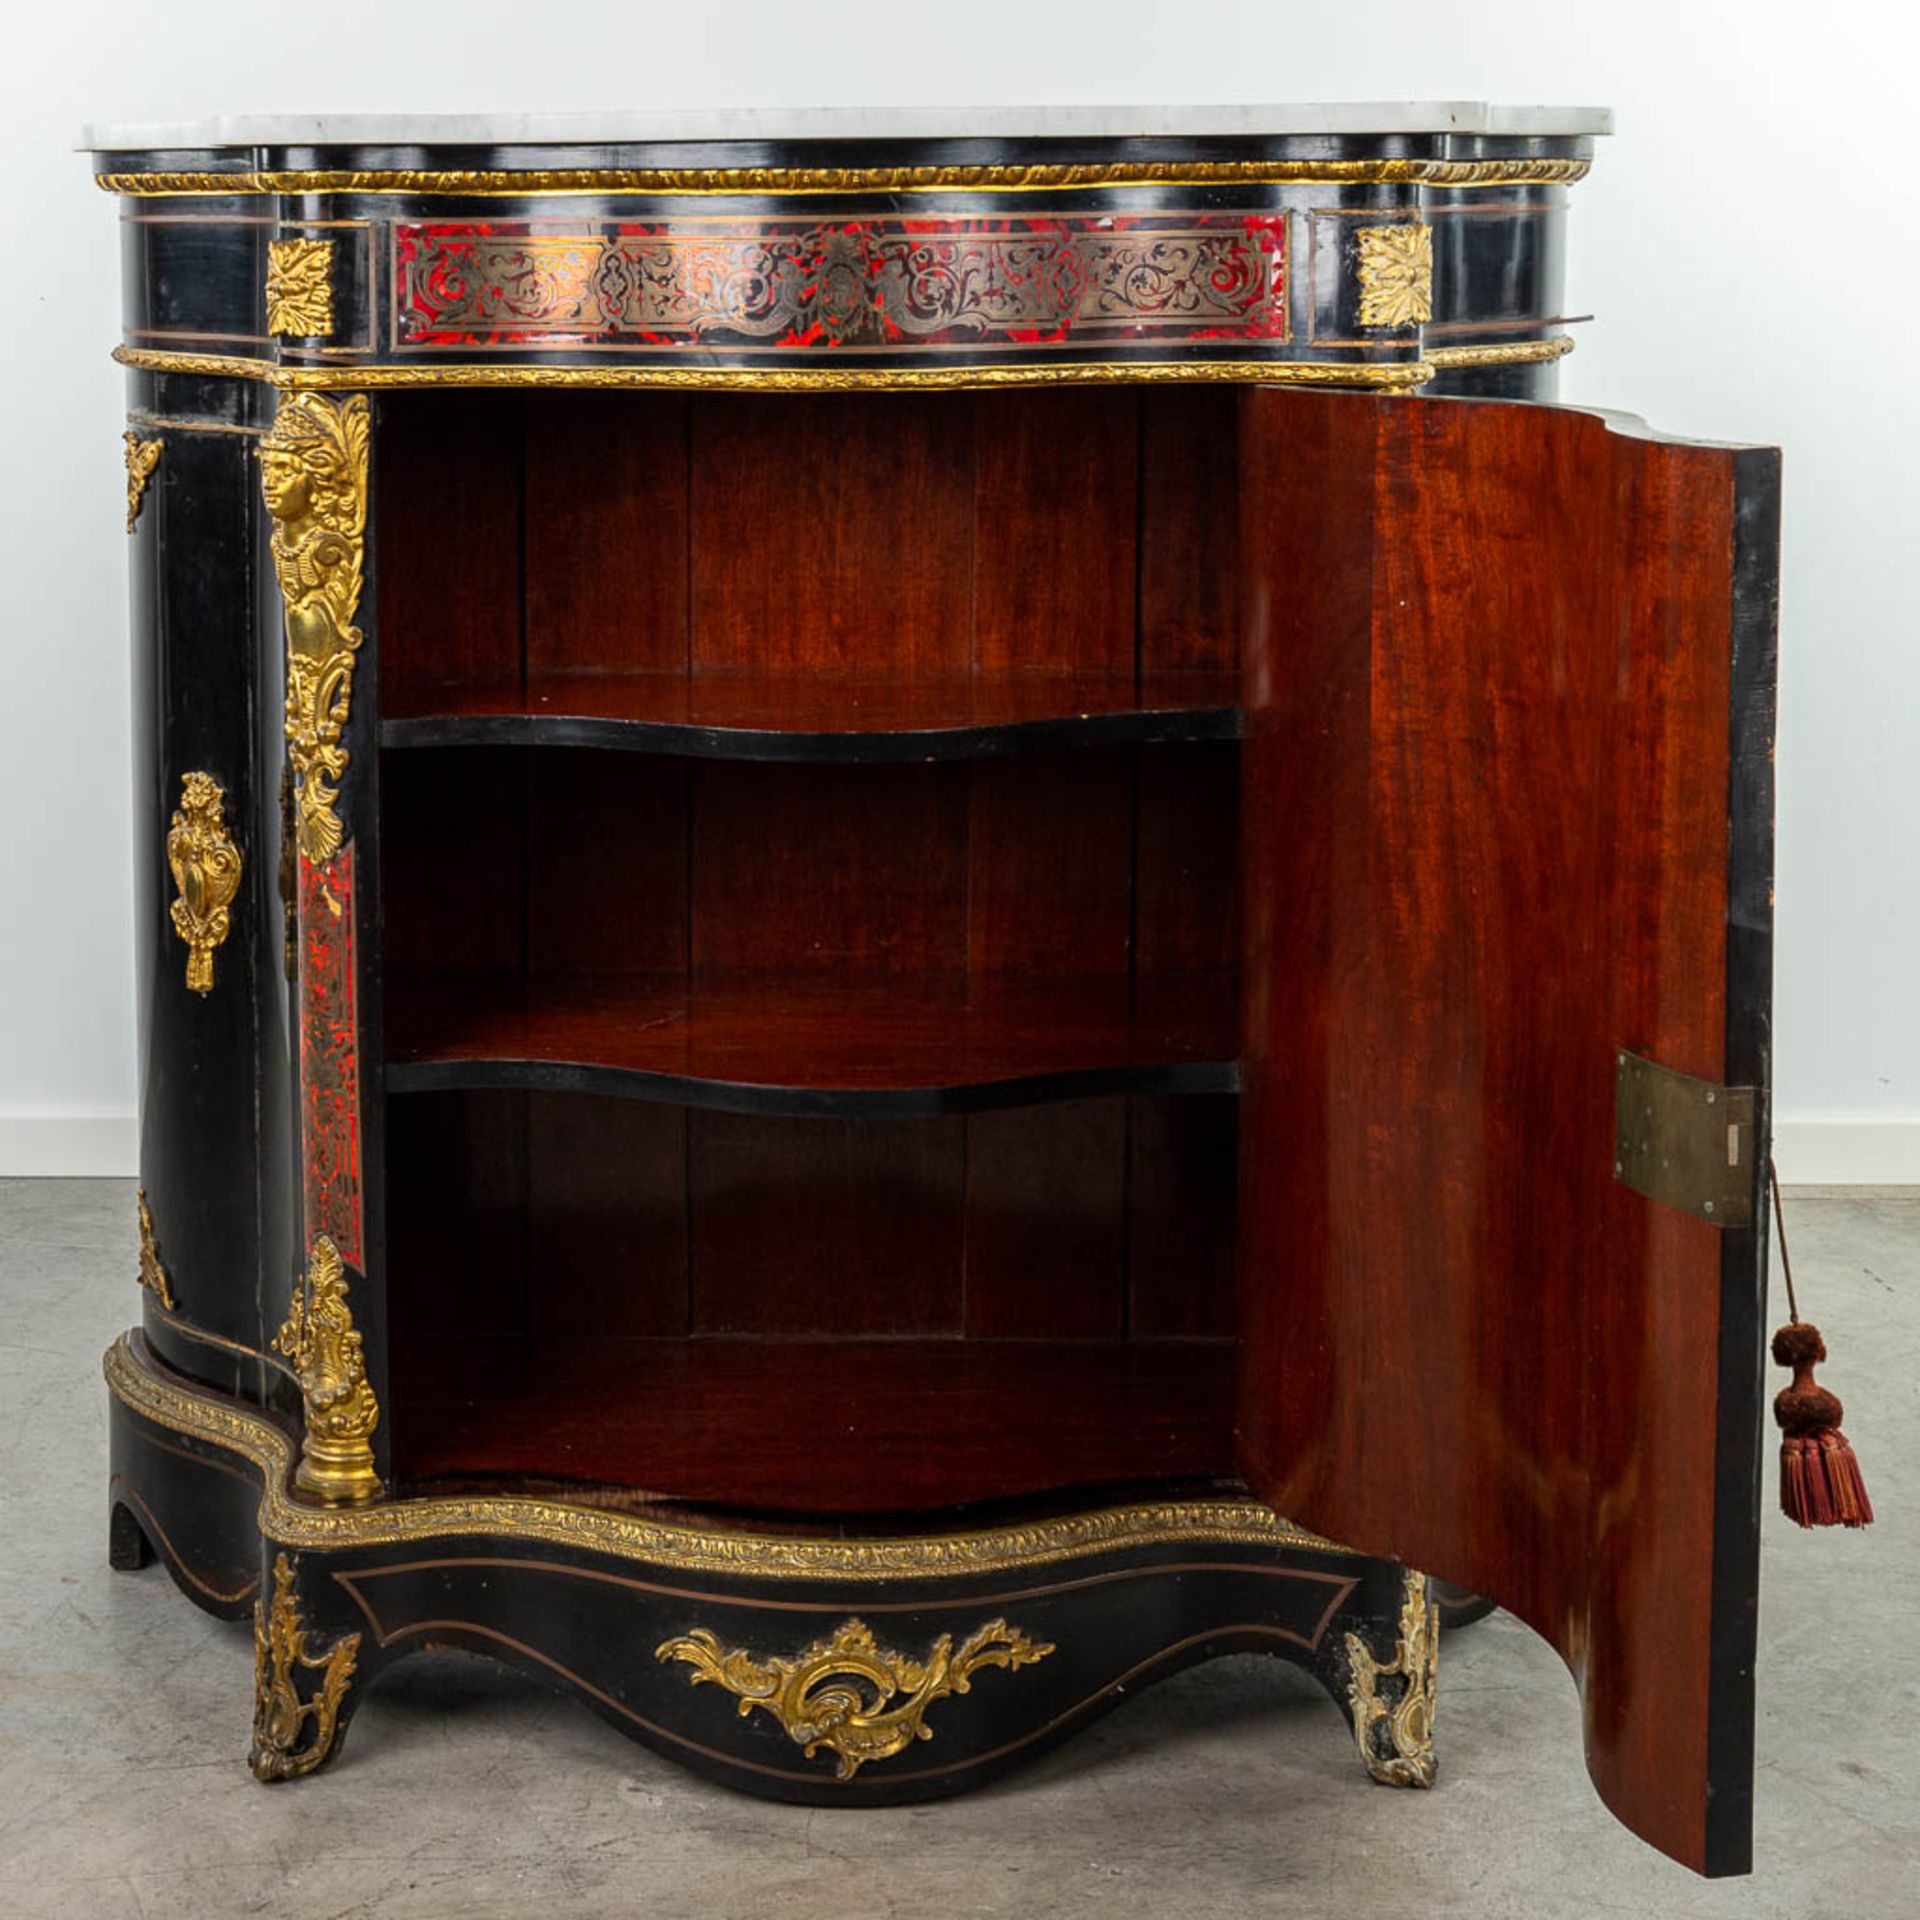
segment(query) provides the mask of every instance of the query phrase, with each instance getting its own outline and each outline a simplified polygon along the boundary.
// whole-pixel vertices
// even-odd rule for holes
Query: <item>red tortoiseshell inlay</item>
[[[300,926],[301,1088],[306,1242],[327,1233],[347,1264],[362,1268],[361,1130],[358,1073],[353,847],[347,844],[324,866],[300,855]]]
[[[839,222],[730,218],[608,223],[588,232],[532,222],[397,225],[393,231],[396,347],[533,350],[580,346],[772,353],[808,349],[932,352],[1286,339],[1285,215],[1236,212],[1167,212],[1148,215],[1073,214],[1023,218],[901,218]]]

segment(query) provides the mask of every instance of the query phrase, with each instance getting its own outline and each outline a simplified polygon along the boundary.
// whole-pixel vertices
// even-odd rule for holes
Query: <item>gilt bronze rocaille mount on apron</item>
[[[566,1688],[631,1735],[734,1787],[818,1805],[901,1802],[962,1789],[1057,1741],[1149,1680],[1221,1652],[1276,1652],[1322,1680],[1377,1781],[1431,1785],[1439,1603],[1422,1567],[1508,1604],[1580,1664],[1596,1785],[1637,1833],[1708,1873],[1747,1861],[1762,1220],[1748,1189],[1765,1144],[1774,456],[1663,442],[1629,424],[1554,408],[1567,204],[1605,116],[1455,106],[736,122],[227,124],[90,137],[124,224],[139,842],[142,1326],[111,1349],[113,1564],[162,1559],[191,1599],[256,1626],[255,1773],[284,1781],[324,1764],[383,1668],[418,1646],[467,1647]]]

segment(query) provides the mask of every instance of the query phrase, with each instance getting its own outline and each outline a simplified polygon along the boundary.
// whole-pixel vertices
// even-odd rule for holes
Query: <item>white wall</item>
[[[221,111],[549,109],[652,105],[1463,98],[1613,105],[1620,129],[1574,197],[1571,310],[1598,314],[1565,370],[1565,395],[1631,409],[1678,433],[1779,442],[1787,451],[1779,849],[1778,1090],[1783,1177],[1803,1181],[1920,1179],[1920,783],[1912,764],[1920,707],[1920,522],[1911,448],[1920,432],[1912,330],[1920,319],[1920,260],[1906,198],[1915,163],[1904,10],[1759,1],[1705,6],[1647,0],[1558,8],[1532,0],[1233,5],[1224,0],[990,0],[881,8],[722,0],[706,8],[595,0],[559,5],[261,7],[255,0],[98,1],[24,10],[1,81],[6,279],[0,303],[7,456],[0,464],[0,578],[8,590],[0,721],[0,1171],[120,1170],[130,1165],[133,1072],[121,377],[105,358],[118,335],[116,212],[69,148],[83,119],[176,119]]]

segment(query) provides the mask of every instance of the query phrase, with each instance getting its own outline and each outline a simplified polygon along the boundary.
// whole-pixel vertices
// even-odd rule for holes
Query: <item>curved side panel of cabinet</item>
[[[262,1391],[260,1113],[284,1078],[262,1048],[260,933],[274,915],[274,864],[260,834],[252,552],[256,522],[253,438],[239,407],[203,412],[211,397],[158,380],[135,379],[130,432],[142,447],[158,447],[132,518],[132,592],[137,974],[143,1265],[150,1277],[145,1296],[148,1335],[170,1364],[197,1378],[257,1397]]]
[[[1436,371],[1425,396],[1551,400],[1557,391],[1559,362],[1575,343],[1563,330],[1575,317],[1563,312],[1568,194],[1564,185],[1535,183],[1478,193],[1449,187],[1427,187],[1422,196],[1422,215],[1433,237],[1433,315],[1422,331],[1423,354]]]
[[[135,1571],[157,1557],[181,1591],[203,1609],[227,1620],[246,1616],[260,1588],[259,1475],[252,1463],[204,1436],[139,1417],[119,1397],[110,1397],[109,1559],[116,1571]]]

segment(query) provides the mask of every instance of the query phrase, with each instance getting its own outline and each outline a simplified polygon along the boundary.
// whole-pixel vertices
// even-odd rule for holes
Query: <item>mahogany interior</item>
[[[988,740],[968,756],[869,765],[787,758],[472,745],[390,748],[381,763],[386,1049],[396,1088],[386,1116],[393,1448],[400,1479],[553,1474],[710,1503],[822,1513],[950,1507],[1030,1493],[1231,1474],[1235,1096],[1168,1087],[1230,1084],[1238,1049],[1238,744],[1079,744],[1074,720],[1156,702],[1233,705],[1238,689],[1232,394],[1119,392],[737,400],[606,394],[403,396],[384,407],[376,454],[381,712],[389,718],[565,710],[836,734],[1054,720],[1045,743]],[[637,1075],[625,1100],[566,1090],[558,1064]]]

